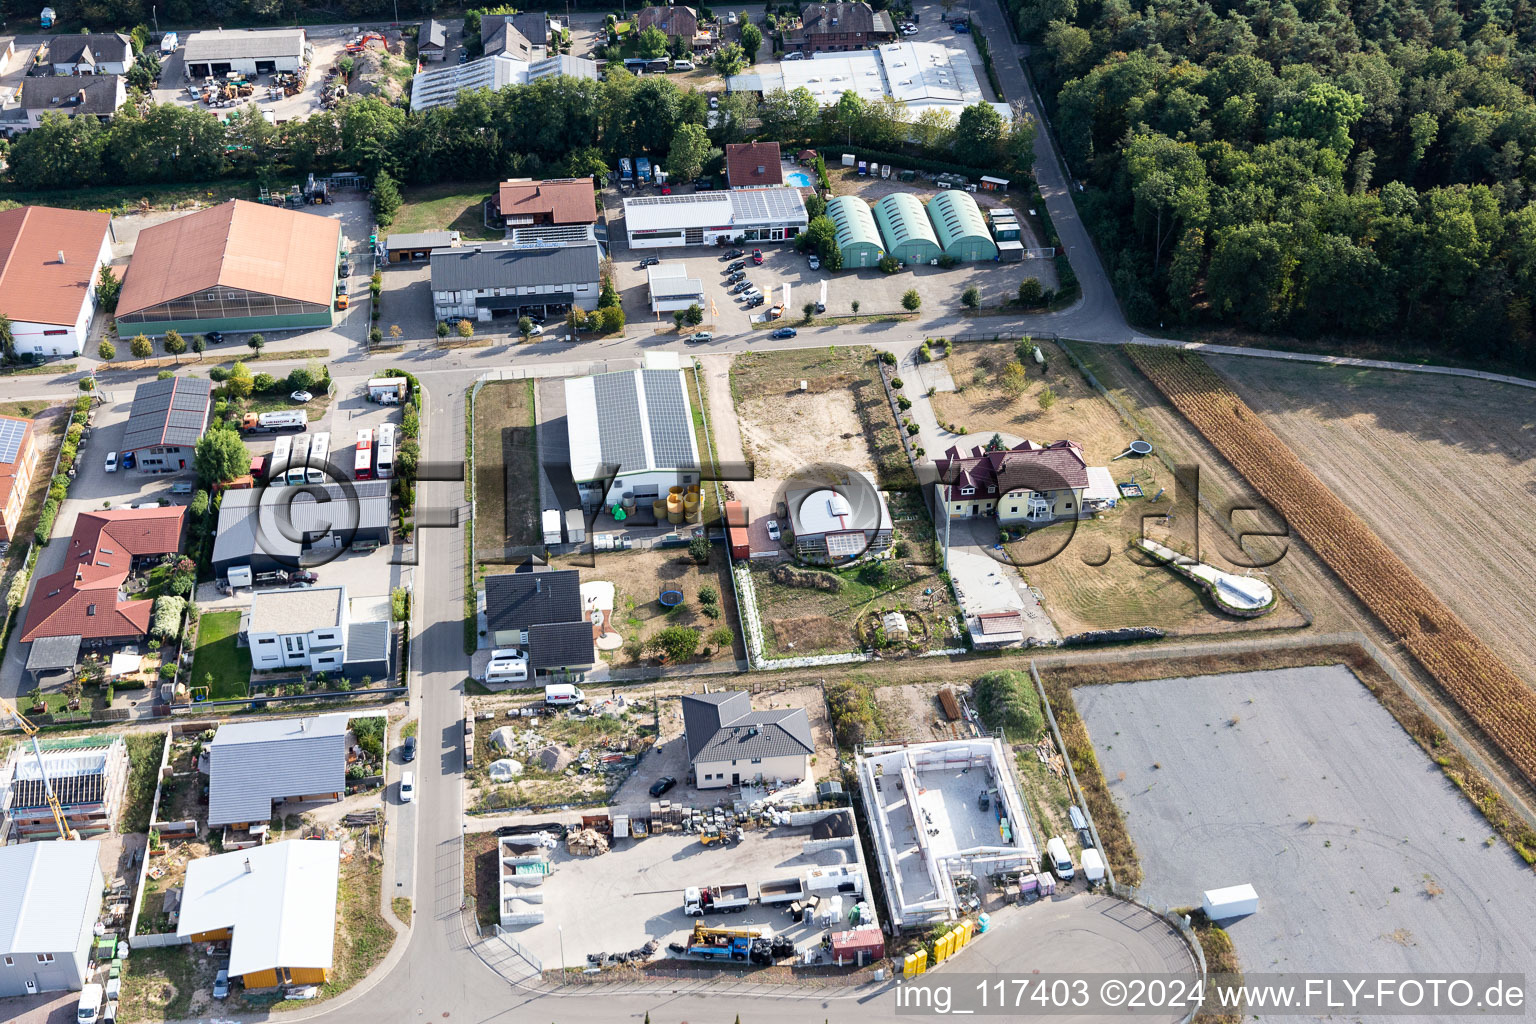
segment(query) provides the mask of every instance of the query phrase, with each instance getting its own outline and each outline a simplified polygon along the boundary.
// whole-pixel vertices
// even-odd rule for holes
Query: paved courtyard
[[[1491,838],[1488,824],[1344,666],[1329,666],[1080,687],[1074,695],[1146,872],[1139,895],[1155,905],[1199,906],[1203,890],[1250,883],[1260,894],[1259,912],[1226,925],[1246,971],[1486,972],[1527,971],[1536,960],[1536,936],[1530,928],[1536,900],[1530,869],[1502,841]]]

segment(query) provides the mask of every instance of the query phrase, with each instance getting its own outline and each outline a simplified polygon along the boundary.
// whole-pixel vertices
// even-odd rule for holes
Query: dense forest
[[[1536,365],[1531,303],[1536,290],[1536,7],[1528,0],[1485,0],[1477,5],[1443,0],[1246,0],[1006,0],[1022,38],[1038,43],[1032,61],[1073,175],[1086,186],[1078,205],[1093,230],[1128,316],[1145,325],[1163,320],[1315,335],[1369,335],[1412,339],[1467,356]]]

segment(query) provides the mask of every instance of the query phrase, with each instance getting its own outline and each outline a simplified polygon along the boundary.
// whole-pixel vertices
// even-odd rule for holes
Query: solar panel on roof
[[[593,379],[601,457],[604,463],[616,465],[625,471],[648,467],[635,378],[632,373],[597,374]]]
[[[677,371],[661,370],[642,370],[642,376],[645,389],[652,448],[658,468],[692,468],[695,464],[692,443],[692,422],[682,385],[681,375]]]
[[[10,464],[15,462],[28,425],[25,421],[5,420],[0,422],[0,463]]]

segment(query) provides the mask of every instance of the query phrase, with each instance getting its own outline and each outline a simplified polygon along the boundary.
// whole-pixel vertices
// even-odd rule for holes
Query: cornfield
[[[1172,348],[1127,346],[1131,359],[1173,404],[1287,521],[1293,529],[1439,682],[1445,691],[1529,780],[1536,782],[1536,696],[1376,535],[1363,520],[1339,500],[1198,356]]]

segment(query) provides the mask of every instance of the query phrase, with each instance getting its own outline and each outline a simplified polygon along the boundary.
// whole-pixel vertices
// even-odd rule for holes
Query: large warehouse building
[[[183,58],[188,79],[196,80],[212,76],[225,76],[233,72],[255,75],[297,71],[310,57],[311,49],[303,29],[281,29],[240,31],[223,29],[195,32],[188,36],[183,47]]]
[[[789,240],[806,229],[809,219],[799,190],[792,187],[769,187],[683,194],[642,196],[624,199],[625,226],[631,248],[653,248],[733,242],[764,242]]]
[[[488,322],[498,315],[515,316],[530,312],[547,316],[562,315],[574,305],[588,311],[596,308],[601,288],[601,257],[597,243],[563,246],[521,246],[509,241],[476,243],[432,251],[430,258],[431,288],[435,316],[440,322],[456,316]]]
[[[958,190],[941,191],[928,203],[927,211],[945,255],[957,261],[967,262],[996,260],[998,251],[976,202],[969,193]]]
[[[184,334],[213,331],[267,331],[331,326],[342,238],[340,222],[329,217],[238,200],[232,201],[146,228],[139,235],[119,299],[117,317],[122,335],[159,335],[172,328]]]
[[[586,507],[615,504],[628,494],[641,506],[666,495],[671,487],[685,487],[699,483],[700,463],[684,372],[677,369],[646,368],[566,379],[565,398],[571,473]]]
[[[826,212],[836,227],[836,242],[841,253],[844,268],[870,267],[879,264],[885,253],[873,214],[865,201],[855,196],[844,195],[835,197],[827,203]]]
[[[924,264],[936,260],[944,253],[922,203],[912,193],[892,193],[879,200],[874,206],[874,215],[889,254],[904,264]]]

